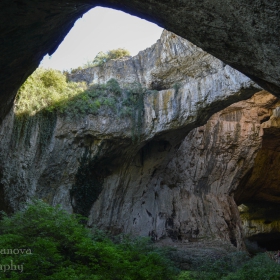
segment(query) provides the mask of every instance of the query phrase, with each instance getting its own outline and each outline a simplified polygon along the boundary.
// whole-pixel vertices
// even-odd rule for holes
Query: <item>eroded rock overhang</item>
[[[273,99],[267,104],[270,109],[269,117],[266,115],[265,110],[259,110],[259,115],[263,117],[261,127],[263,131],[262,142],[261,146],[256,155],[253,166],[249,169],[240,182],[234,194],[235,198],[240,210],[245,236],[250,241],[255,241],[264,250],[273,250],[275,251],[280,249],[280,218],[279,214],[280,204],[280,192],[279,181],[280,145],[279,140],[280,128],[279,101],[275,103]]]
[[[188,0],[184,1],[176,0],[172,1],[158,0],[143,1],[135,0],[111,0],[101,1],[89,0],[33,1],[29,0],[19,1],[11,1],[5,0],[0,3],[1,15],[0,19],[1,25],[0,95],[0,101],[1,105],[0,114],[2,120],[11,107],[16,93],[19,87],[30,74],[34,71],[45,54],[52,54],[69,31],[77,19],[90,9],[98,5],[122,10],[129,13],[156,23],[165,28],[189,40],[255,80],[260,86],[279,96],[280,81],[279,76],[280,71],[279,28],[280,24],[279,17],[280,1],[248,1],[242,2],[235,0],[217,1],[211,0],[194,1]]]
[[[103,68],[97,67],[80,71],[70,78],[85,81],[89,84],[93,82],[105,82],[112,78],[120,79],[120,83],[126,84],[138,82],[151,89],[162,89],[145,95],[143,113],[137,142],[133,142],[132,128],[133,124],[129,118],[119,118],[114,111],[85,115],[77,119],[71,119],[60,116],[54,118],[43,146],[40,139],[40,128],[45,120],[36,117],[27,130],[25,126],[18,128],[12,111],[5,119],[0,129],[0,158],[1,192],[4,198],[3,209],[17,210],[21,204],[34,197],[42,198],[53,205],[60,204],[69,212],[82,210],[90,216],[89,224],[93,223],[114,233],[122,232],[148,236],[156,240],[167,238],[174,241],[184,241],[213,238],[229,242],[242,249],[242,229],[237,208],[232,193],[243,176],[253,164],[254,156],[260,145],[260,121],[254,108],[260,106],[258,96],[231,106],[224,111],[216,112],[225,106],[244,97],[250,97],[260,89],[249,78],[185,40],[169,32],[165,31],[157,43],[134,57],[111,61]],[[78,197],[82,197],[81,205],[89,198],[83,187],[98,188],[95,199],[88,201],[87,209],[81,209]],[[79,179],[80,185],[75,188],[77,175],[88,174]],[[204,124],[212,116],[205,127],[195,128]]]

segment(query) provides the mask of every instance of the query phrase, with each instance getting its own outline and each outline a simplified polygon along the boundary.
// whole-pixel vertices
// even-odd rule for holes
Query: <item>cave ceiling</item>
[[[0,114],[1,119],[6,115],[11,106],[16,93],[19,87],[24,81],[36,68],[45,54],[52,54],[72,27],[76,20],[93,7],[100,6],[114,8],[148,20],[187,39],[218,58],[247,75],[264,88],[274,94],[280,96],[280,58],[279,37],[280,17],[279,11],[280,2],[276,0],[226,0],[222,1],[214,0],[149,0],[145,1],[135,0],[108,0],[104,1],[84,0],[41,0],[36,1],[30,0],[5,0],[0,3],[1,56],[0,63],[1,68],[0,79],[0,101],[1,105]]]

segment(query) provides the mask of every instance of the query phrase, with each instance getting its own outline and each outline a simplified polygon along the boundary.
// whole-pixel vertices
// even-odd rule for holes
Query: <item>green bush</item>
[[[20,89],[16,98],[15,105],[15,114],[18,116],[33,116],[43,111],[52,112],[79,117],[86,114],[96,114],[101,107],[108,108],[115,113],[118,111],[120,117],[122,109],[127,112],[133,112],[133,110],[127,110],[123,107],[138,107],[139,101],[143,100],[144,89],[134,85],[130,86],[125,89],[121,89],[120,85],[115,79],[111,79],[105,84],[100,84],[88,86],[84,83],[66,82],[66,77],[57,70],[38,68],[26,81]]]
[[[259,280],[276,280],[280,279],[280,265],[275,262],[268,257],[266,253],[261,253],[252,258],[251,260],[247,262],[239,269],[235,272],[231,273],[227,276],[222,279],[224,280],[246,280],[250,279]]]
[[[193,271],[189,275],[195,279],[204,280],[214,280],[221,279],[225,276],[232,272],[236,271],[246,260],[247,262],[249,258],[246,253],[240,252],[232,253],[217,259],[207,256],[202,259],[197,259],[196,264],[193,265]]]
[[[47,128],[42,135],[41,140],[51,138],[57,115],[60,115],[76,119],[90,114],[95,115],[100,114],[113,115],[120,118],[125,117],[129,117],[131,121],[132,137],[133,141],[139,140],[142,130],[142,125],[144,113],[144,96],[153,92],[143,88],[138,82],[121,88],[117,80],[111,79],[105,84],[97,84],[88,86],[83,82],[78,83],[74,82],[67,82],[65,75],[56,70],[48,69],[38,68],[26,81],[20,89],[16,97],[15,108],[14,137],[13,145],[16,146],[20,138],[24,138],[27,145],[29,142],[33,123],[40,120],[49,124]],[[47,118],[54,120],[50,122],[44,120]],[[48,130],[50,134],[45,134]]]
[[[119,95],[123,92],[122,91],[118,82],[118,81],[112,78],[106,83],[106,85],[107,89],[116,94]]]
[[[8,269],[5,271],[1,268],[1,279],[30,280],[28,279],[41,280],[49,279],[54,280],[73,279],[77,280],[88,279],[112,280],[135,279],[139,280],[146,279],[164,280],[173,279],[176,271],[164,255],[153,249],[147,241],[139,239],[114,243],[105,234],[100,231],[96,231],[92,234],[89,230],[82,226],[81,217],[68,214],[59,207],[51,207],[41,201],[36,201],[27,205],[23,210],[16,213],[12,217],[5,216],[0,223],[0,248],[15,250],[22,250],[23,253],[6,254],[1,250],[1,266],[10,264],[16,265],[16,269]],[[20,266],[22,266],[22,271],[20,272]]]
[[[66,78],[63,74],[58,71],[52,69],[48,69],[38,68],[25,82],[19,90],[15,102],[15,111],[16,115],[34,115],[43,110],[49,111],[53,111],[57,109],[62,109],[66,107],[69,100],[79,96],[86,88],[85,83],[76,83],[66,82]]]
[[[280,266],[275,262],[269,258],[267,254],[263,253],[259,254],[253,258],[249,258],[245,253],[240,252],[238,253],[233,253],[219,259],[207,259],[199,261],[196,266],[189,271],[185,271],[181,272],[177,278],[179,280],[246,280],[250,279],[259,280],[273,280],[280,279]]]
[[[50,88],[48,87],[53,87],[60,91],[64,90],[67,84],[65,75],[64,75],[59,71],[53,69],[49,69],[45,71],[42,71],[40,78],[43,83],[45,87]]]
[[[111,79],[105,84],[98,84],[88,86],[84,83],[67,82],[65,75],[56,70],[48,69],[38,68],[27,80],[20,89],[16,98],[15,105],[15,113],[17,121],[14,126],[16,135],[30,135],[30,131],[26,133],[23,129],[30,128],[30,117],[40,114],[44,117],[45,116],[51,117],[50,113],[68,116],[72,118],[78,118],[85,115],[91,114],[95,115],[100,112],[107,114],[111,113],[120,117],[130,117],[132,124],[132,137],[134,141],[139,139],[142,129],[142,124],[144,109],[144,95],[152,93],[137,83],[121,88],[117,80]],[[29,138],[26,137],[28,143]]]
[[[110,50],[105,53],[103,52],[99,52],[96,56],[92,62],[88,62],[85,66],[87,68],[89,67],[102,66],[107,62],[112,59],[117,59],[121,58],[125,56],[130,56],[130,54],[128,50],[121,48],[116,49]]]
[[[177,278],[177,280],[195,280],[195,278],[193,278],[192,273],[191,271],[182,271]]]

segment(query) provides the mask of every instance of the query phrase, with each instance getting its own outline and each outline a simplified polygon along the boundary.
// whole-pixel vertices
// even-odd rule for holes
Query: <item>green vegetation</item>
[[[33,116],[38,113],[45,112],[55,112],[59,114],[69,115],[72,117],[80,117],[87,114],[97,114],[102,109],[110,109],[111,112],[116,113],[120,116],[132,116],[137,109],[143,109],[143,96],[150,92],[140,86],[142,85],[136,83],[121,89],[119,83],[114,79],[109,80],[106,84],[99,84],[88,86],[84,83],[66,82],[66,77],[58,71],[39,68],[30,76],[20,89],[16,98],[15,107],[15,114],[18,116]]]
[[[181,272],[177,279],[180,280],[246,280],[250,279],[259,280],[273,280],[280,279],[280,265],[275,262],[276,261],[271,260],[267,253],[263,253],[259,254],[252,258],[244,253],[240,252],[238,253],[232,253],[225,257],[216,260],[212,259],[208,259],[202,260],[193,269],[189,271],[185,271]]]
[[[102,67],[106,64],[105,63],[113,59],[119,59],[126,56],[130,56],[130,52],[127,50],[123,48],[120,48],[116,49],[110,50],[104,53],[102,51],[97,54],[93,60],[90,60],[82,66],[79,67],[71,70],[70,72],[66,71],[65,74],[67,75],[77,73],[78,71],[92,67]]]
[[[105,53],[103,52],[99,52],[96,56],[93,61],[90,61],[84,65],[84,68],[86,68],[98,66],[102,66],[107,62],[112,59],[118,59],[126,56],[130,56],[130,52],[128,50],[121,48],[116,49],[110,50]]]
[[[93,279],[98,280],[134,280],[150,279],[161,280],[175,279],[176,270],[162,252],[155,248],[145,239],[120,238],[114,244],[104,232],[95,229],[92,233],[80,223],[81,217],[68,214],[58,207],[53,208],[41,201],[35,201],[31,204],[28,204],[25,209],[16,213],[12,217],[5,216],[0,223],[0,242],[1,254],[0,279],[27,280],[43,280],[47,279],[56,280],[72,279],[79,280]],[[16,267],[14,270],[8,269],[4,272],[4,265],[11,265],[11,260]],[[11,253],[3,249],[10,249]]]
[[[106,84],[98,84],[88,86],[84,83],[67,82],[65,75],[56,70],[39,68],[30,76],[20,89],[16,98],[15,107],[15,111],[16,119],[14,127],[14,139],[25,138],[27,144],[30,138],[30,131],[34,122],[46,117],[53,120],[48,122],[49,126],[45,126],[41,139],[44,141],[50,137],[44,132],[52,132],[55,125],[56,115],[63,115],[71,118],[78,118],[90,114],[112,114],[120,118],[127,117],[131,118],[133,140],[139,139],[141,129],[144,106],[144,96],[150,92],[137,83],[121,88],[118,82],[114,79],[109,80]]]
[[[15,112],[17,116],[33,116],[38,113],[44,111],[52,112],[53,111],[59,111],[63,112],[67,108],[69,100],[77,99],[85,90],[87,86],[83,83],[78,83],[66,82],[66,77],[61,72],[52,69],[48,69],[38,68],[25,82],[20,89],[17,95],[15,103]]]
[[[122,116],[130,116],[132,121],[132,138],[133,142],[140,140],[140,136],[142,128],[143,121],[142,121],[144,110],[144,98],[145,94],[150,93],[152,93],[151,92],[142,87],[141,84],[136,83],[127,88],[124,90],[125,98],[123,101],[123,105],[121,110],[120,113]]]
[[[275,280],[280,279],[280,265],[271,260],[266,253],[261,253],[250,259],[245,253],[233,253],[219,259],[207,258],[198,261],[191,270],[179,272],[174,266],[164,251],[154,247],[150,241],[144,238],[133,239],[126,236],[115,237],[113,242],[105,232],[96,229],[90,230],[83,226],[85,219],[78,215],[71,215],[62,210],[59,206],[53,207],[39,200],[35,200],[28,204],[20,211],[9,217],[3,211],[0,223],[0,244],[1,254],[0,275],[1,279],[26,280],[32,279],[37,280],[60,280],[67,279],[84,280],[88,279],[101,280],[148,280],[152,279],[161,280],[244,280],[252,279],[257,280]]]

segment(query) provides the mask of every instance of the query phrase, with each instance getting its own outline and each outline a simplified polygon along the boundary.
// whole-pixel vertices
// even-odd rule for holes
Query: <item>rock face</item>
[[[270,113],[270,119],[262,123],[262,127],[264,132],[262,139],[262,146],[258,151],[255,160],[254,166],[249,170],[240,183],[235,193],[235,198],[238,204],[240,204],[240,210],[245,236],[246,237],[253,241],[257,241],[260,246],[272,250],[280,249],[280,229],[279,200],[280,190],[277,181],[279,178],[279,160],[280,156],[279,149],[279,135],[280,131],[279,112],[279,101]],[[264,112],[259,111],[259,115]]]
[[[202,50],[186,40],[168,31],[163,31],[160,39],[152,46],[134,57],[128,57],[118,60],[112,60],[106,63],[105,67],[94,67],[79,71],[68,78],[73,81],[84,81],[89,84],[94,83],[104,83],[113,78],[117,79],[121,85],[125,85],[135,83],[139,83],[151,90],[159,90],[160,94],[146,99],[145,115],[148,119],[145,122],[145,134],[153,136],[154,131],[163,132],[167,129],[163,126],[167,125],[168,129],[172,129],[172,126],[178,127],[185,123],[193,123],[197,126],[205,122],[212,114],[233,103],[243,99],[244,97],[248,98],[261,89],[245,76]],[[156,107],[161,107],[157,113],[149,104],[157,104]],[[149,125],[153,122],[153,126]]]
[[[204,239],[217,239],[230,242],[239,249],[243,247],[241,222],[235,200],[241,203],[246,200],[246,194],[242,193],[245,181],[255,165],[258,154],[261,149],[263,131],[273,123],[272,110],[277,107],[277,98],[263,91],[258,93],[246,101],[240,101],[218,112],[219,109],[245,96],[249,97],[260,89],[245,76],[186,41],[169,32],[164,32],[160,40],[150,48],[133,57],[109,62],[103,69],[97,68],[84,70],[71,77],[72,80],[83,80],[89,83],[106,81],[113,77],[124,83],[140,82],[151,89],[162,89],[145,96],[142,121],[138,142],[132,142],[132,124],[130,118],[122,119],[113,114],[88,115],[76,120],[50,114],[46,118],[32,117],[28,127],[18,129],[13,111],[4,119],[0,132],[0,192],[2,196],[1,209],[11,211],[20,208],[20,204],[35,196],[41,198],[53,205],[60,204],[70,212],[75,211],[89,216],[89,225],[95,224],[114,233],[124,232],[139,235],[149,236],[155,240],[165,239],[185,242]]]
[[[106,179],[104,183],[105,188],[91,210],[91,221],[102,227],[106,227],[111,230],[122,231],[151,236],[156,240],[168,237],[173,240],[180,241],[192,240],[196,238],[208,238],[212,237],[230,241],[236,246],[242,247],[242,228],[236,203],[234,199],[234,193],[240,186],[241,182],[249,171],[253,168],[257,154],[261,147],[263,130],[261,122],[270,116],[271,108],[276,107],[276,98],[265,92],[260,92],[248,100],[236,103],[212,116],[206,125],[195,129],[190,132],[176,151],[172,153],[172,158],[168,163],[160,164],[166,156],[166,151],[170,148],[166,142],[158,143],[151,142],[141,150],[138,161],[134,160],[130,165],[122,168],[118,173],[123,174],[123,180],[120,180],[119,175],[113,174]]]
[[[1,105],[0,116],[2,120],[11,107],[16,92],[25,79],[33,72],[45,54],[52,54],[76,21],[80,17],[88,10],[99,5],[119,9],[156,23],[165,28],[185,38],[252,78],[264,88],[279,96],[280,81],[279,76],[280,70],[279,29],[280,23],[279,18],[280,2],[276,0],[263,0],[241,2],[236,0],[227,0],[222,2],[213,0],[186,1],[176,0],[172,1],[158,0],[141,1],[137,0],[108,0],[104,1],[88,0],[63,0],[56,2],[50,0],[44,1],[33,1],[29,0],[17,1],[3,0],[0,5],[1,38],[0,81],[0,99]]]

